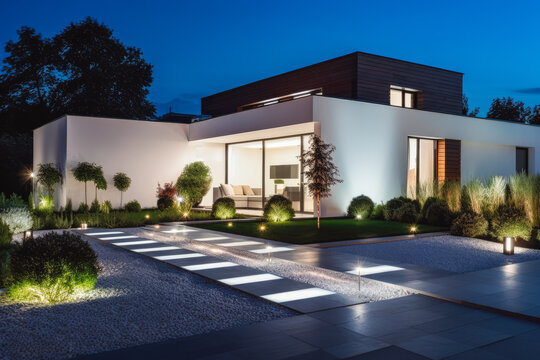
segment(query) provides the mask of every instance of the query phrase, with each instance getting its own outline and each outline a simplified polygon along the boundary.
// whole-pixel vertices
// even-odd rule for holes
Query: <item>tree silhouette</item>
[[[479,107],[473,108],[475,109],[469,112],[468,98],[464,93],[462,96],[462,115],[466,116],[475,117],[478,115],[480,107],[479,109]]]
[[[493,100],[487,115],[488,118],[505,120],[521,122],[526,123],[528,119],[531,112],[530,108],[525,106],[523,102],[515,100],[510,97],[504,97],[502,98],[497,98]]]

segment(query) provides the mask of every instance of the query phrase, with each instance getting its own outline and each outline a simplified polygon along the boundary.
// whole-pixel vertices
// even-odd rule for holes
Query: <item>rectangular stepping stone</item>
[[[133,249],[134,252],[145,253],[149,252],[164,251],[178,250],[181,249],[175,246],[165,246],[163,247],[157,247],[138,249]]]
[[[228,285],[238,285],[254,283],[264,282],[273,280],[282,279],[281,277],[268,273],[263,274],[236,277],[232,278],[220,279],[219,281]]]
[[[123,236],[104,237],[99,237],[98,239],[106,241],[107,240],[114,240],[129,239],[138,238],[138,236],[130,235],[125,235]]]
[[[213,269],[227,267],[239,266],[238,264],[230,262],[213,262],[215,263],[199,264],[195,265],[181,266],[183,268],[190,271],[202,270],[209,269]]]
[[[215,244],[217,245],[227,247],[234,247],[252,245],[259,245],[263,244],[261,242],[253,241],[239,241],[237,242],[221,243]]]
[[[198,253],[189,253],[185,254],[179,254],[167,255],[157,256],[153,256],[153,258],[160,260],[173,260],[178,259],[195,258],[202,257],[206,256],[206,255]]]
[[[222,240],[229,239],[229,237],[219,236],[213,236],[215,237],[211,237],[195,238],[191,240],[200,241],[209,241]]]
[[[117,231],[110,231],[108,232],[96,232],[84,233],[85,235],[92,236],[109,235],[123,234],[125,232]]]
[[[153,240],[139,240],[137,241],[120,242],[116,242],[112,244],[115,245],[120,246],[137,245],[148,244],[157,243],[157,241]]]
[[[335,294],[334,292],[319,288],[314,287],[306,289],[283,292],[271,294],[260,296],[268,300],[279,303],[284,303],[297,300],[312,298],[321,296],[325,296]]]
[[[248,251],[259,254],[267,254],[268,252],[273,253],[289,251],[291,251],[295,250],[295,249],[287,247],[273,247],[269,249],[267,248],[257,249]]]

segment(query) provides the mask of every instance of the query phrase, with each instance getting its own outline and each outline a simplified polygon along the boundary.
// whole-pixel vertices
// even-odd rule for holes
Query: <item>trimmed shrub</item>
[[[194,206],[198,205],[209,190],[212,182],[212,178],[210,168],[200,161],[197,161],[186,165],[177,180],[176,187],[179,195],[183,197],[184,201]]]
[[[384,213],[385,205],[381,204],[377,204],[373,209],[370,218],[376,220],[384,220]]]
[[[141,211],[141,207],[138,201],[136,200],[132,200],[125,205],[125,210],[129,212],[139,212]]]
[[[54,198],[51,196],[46,195],[40,197],[38,207],[39,211],[43,213],[52,213],[54,210]]]
[[[98,200],[96,198],[91,204],[89,211],[92,213],[98,213],[100,210],[100,204]]]
[[[487,234],[488,230],[488,222],[483,216],[472,211],[468,211],[460,214],[453,222],[451,228],[451,234],[453,235],[469,237],[476,237],[481,236]]]
[[[43,185],[46,189],[48,196],[52,197],[54,193],[54,189],[57,183],[61,182],[63,177],[61,172],[57,168],[55,164],[51,163],[44,164],[38,164],[38,171],[36,176],[37,182]]]
[[[100,212],[104,214],[108,214],[110,213],[112,209],[112,205],[110,201],[106,200],[100,206]]]
[[[424,219],[429,225],[447,226],[451,224],[452,216],[448,205],[445,200],[440,199],[436,199],[436,200],[432,202],[426,210]]]
[[[9,198],[8,198],[3,194],[5,193],[0,193],[0,209],[15,208],[23,208],[27,206],[20,196],[14,193],[11,194]]]
[[[397,197],[390,200],[385,204],[384,212],[384,216],[385,220],[392,221],[401,221],[398,215],[397,210],[406,203],[409,203],[413,205],[415,209],[417,214],[419,213],[421,208],[419,200],[412,200],[403,196]]]
[[[212,217],[219,219],[228,219],[233,218],[236,214],[236,210],[235,203],[233,199],[226,197],[217,199],[213,204],[212,209]]]
[[[404,202],[395,212],[396,221],[398,221],[408,223],[416,223],[418,219],[419,215],[417,208],[413,202]]]
[[[424,221],[425,220],[427,211],[428,209],[431,205],[439,200],[437,197],[429,197],[425,202],[421,210],[421,217]]]
[[[121,207],[122,209],[123,197],[123,192],[127,191],[131,184],[131,178],[128,177],[127,174],[123,173],[124,172],[119,172],[114,175],[113,179],[113,183],[116,189],[118,189],[121,193],[120,209]]]
[[[528,219],[525,210],[509,205],[504,205],[495,210],[491,224],[492,232],[493,235],[497,240],[502,241],[504,237],[508,237],[521,238],[525,240],[530,240],[532,229],[532,224]]]
[[[83,203],[82,202],[79,206],[78,211],[80,213],[87,213],[89,212],[89,208],[87,204]]]
[[[36,301],[54,303],[67,300],[75,294],[93,289],[96,283],[99,267],[96,254],[89,244],[78,235],[67,232],[61,234],[50,232],[39,237],[28,239],[14,250],[10,261],[11,279],[7,291],[8,296],[17,301]]]
[[[169,198],[159,198],[157,202],[157,206],[160,211],[162,211],[173,206],[174,204],[174,200]]]
[[[10,230],[9,226],[0,219],[0,249],[9,247],[11,243],[12,239],[12,233]]]
[[[280,195],[274,195],[265,203],[263,215],[267,221],[278,222],[286,221],[295,217],[295,213],[292,207],[292,202],[284,196]]]
[[[163,187],[158,183],[157,193],[156,195],[158,199],[157,204],[159,210],[163,211],[163,210],[172,206],[175,204],[175,198],[177,195],[177,190],[171,181],[170,183],[165,183]]]
[[[347,215],[351,217],[355,217],[361,215],[362,219],[366,219],[370,216],[372,212],[374,207],[374,203],[369,197],[364,195],[360,195],[352,199],[348,207],[347,211]]]
[[[7,209],[0,210],[0,218],[3,222],[9,226],[10,231],[14,234],[21,233],[32,228],[33,223],[33,219],[30,212],[27,208],[9,208]]]

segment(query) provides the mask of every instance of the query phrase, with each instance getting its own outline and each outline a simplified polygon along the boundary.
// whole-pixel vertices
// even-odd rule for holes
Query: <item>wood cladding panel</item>
[[[442,139],[437,142],[437,177],[439,182],[443,182],[448,180],[457,181],[461,181],[461,140]]]

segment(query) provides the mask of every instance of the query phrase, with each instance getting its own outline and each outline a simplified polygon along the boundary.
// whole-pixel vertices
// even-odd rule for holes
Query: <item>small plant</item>
[[[50,163],[44,164],[39,164],[38,168],[37,179],[37,183],[41,183],[46,189],[48,196],[53,197],[54,193],[54,187],[63,180],[62,173],[58,170],[54,164]]]
[[[536,226],[540,226],[540,175],[532,176],[521,173],[510,177],[509,185],[511,196],[510,200],[515,207],[523,208],[530,222]]]
[[[51,216],[54,223],[54,225],[53,225],[55,229],[70,229],[73,223],[73,218],[72,214],[65,214],[61,213],[61,214]]]
[[[398,221],[408,223],[416,223],[419,217],[419,213],[416,205],[412,202],[403,202],[401,206],[395,211],[395,220]]]
[[[472,179],[467,185],[463,187],[463,194],[462,203],[465,203],[464,210],[470,210],[478,214],[482,214],[482,206],[484,202],[484,191],[483,187],[481,183],[478,179]]]
[[[123,197],[123,193],[128,190],[131,184],[131,178],[128,177],[127,174],[123,173],[124,172],[119,172],[114,175],[113,180],[114,185],[116,189],[118,189],[121,193],[120,209],[121,208],[122,208]]]
[[[188,203],[194,206],[198,205],[209,190],[212,182],[212,178],[210,168],[201,161],[196,161],[185,166],[181,174],[177,180],[176,186],[178,193],[184,200],[184,202]]]
[[[451,229],[451,234],[454,235],[474,238],[480,236],[487,234],[488,230],[488,221],[480,214],[471,211],[467,211],[460,214],[453,222]]]
[[[1,220],[3,219],[0,219],[0,249],[6,248],[10,246],[12,239],[12,233],[8,225]]]
[[[500,176],[493,176],[485,182],[483,196],[483,200],[481,209],[483,214],[486,219],[490,219],[497,208],[505,204],[505,196],[506,182],[504,178]]]
[[[426,182],[419,184],[419,186],[417,191],[416,198],[419,202],[422,208],[429,197],[437,197],[439,190],[438,183],[439,182],[435,181],[433,182]]]
[[[98,213],[100,210],[100,204],[98,200],[96,198],[92,203],[89,210],[90,213]]]
[[[141,207],[138,201],[136,200],[132,200],[125,205],[125,210],[129,212],[139,212],[141,211]]]
[[[284,196],[280,195],[274,195],[267,201],[264,207],[263,216],[267,221],[278,222],[286,221],[292,219],[295,215],[294,209],[292,207],[292,202]]]
[[[66,213],[72,213],[73,211],[73,207],[71,199],[68,199],[67,202],[66,207],[65,209]]]
[[[89,212],[89,208],[87,204],[83,203],[82,202],[79,206],[78,211],[78,213],[87,213]]]
[[[511,205],[503,205],[496,209],[492,219],[491,226],[493,235],[497,240],[501,241],[506,237],[520,238],[525,240],[529,240],[532,232],[532,224],[528,219],[525,210]]]
[[[446,201],[448,205],[451,212],[456,213],[461,210],[461,185],[459,181],[447,180],[440,187],[440,192],[439,197]]]
[[[0,209],[13,208],[23,208],[27,206],[20,196],[14,193],[9,196],[11,197],[7,198],[4,194],[5,193],[0,193]]]
[[[48,195],[45,195],[40,197],[38,207],[39,211],[43,213],[52,213],[54,210],[54,198]]]
[[[384,220],[384,213],[385,205],[383,204],[377,204],[373,209],[372,214],[371,212],[370,218],[376,220]]]
[[[426,223],[431,225],[446,226],[450,225],[452,217],[449,207],[445,200],[440,199],[436,199],[436,200],[430,203],[425,212],[425,219]]]
[[[110,213],[112,209],[112,205],[110,201],[106,200],[108,201],[103,202],[100,207],[100,212],[104,214],[108,214]]]
[[[32,228],[33,223],[33,219],[31,214],[26,207],[22,208],[11,208],[0,210],[0,218],[4,223],[8,225],[11,232],[15,234],[21,233]]]
[[[374,203],[369,197],[364,195],[360,195],[352,199],[348,207],[347,211],[347,215],[351,217],[355,217],[355,218],[359,216],[363,219],[367,219],[371,214],[374,208]]]
[[[227,197],[223,197],[216,200],[212,207],[212,217],[219,219],[229,219],[234,218],[236,214],[236,210],[235,203],[233,199]]]
[[[68,300],[80,293],[93,289],[96,283],[99,267],[96,254],[87,242],[82,240],[80,236],[66,232],[62,234],[52,232],[44,234],[40,237],[28,239],[14,250],[10,264],[12,278],[7,289],[7,295],[15,301],[34,301],[50,303],[55,303]]]
[[[163,187],[158,183],[158,186],[156,195],[158,199],[157,203],[158,209],[162,211],[167,208],[172,207],[175,203],[175,198],[177,195],[177,190],[173,184],[173,182],[165,183]]]
[[[32,193],[31,191],[28,197],[28,208],[31,212],[35,210],[34,197],[33,191]]]

